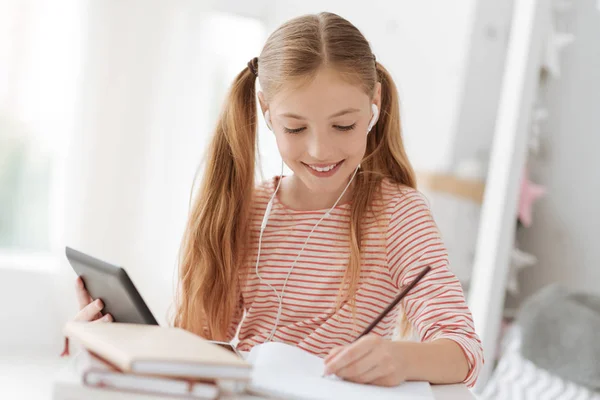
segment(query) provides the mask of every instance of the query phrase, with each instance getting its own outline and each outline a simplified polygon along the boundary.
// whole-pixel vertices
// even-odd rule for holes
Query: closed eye
[[[305,129],[304,127],[302,128],[292,129],[285,127],[284,126],[284,130],[286,133],[295,134],[299,133]]]
[[[348,131],[352,130],[356,127],[356,123],[354,123],[354,124],[346,126],[334,125],[334,129],[335,128],[341,131]],[[293,129],[285,127],[284,126],[284,131],[287,133],[292,134],[296,134],[301,132],[306,129],[305,127]]]
[[[349,131],[354,129],[356,125],[356,123],[353,124],[348,126],[338,126],[340,125],[333,126],[337,129],[343,131]]]

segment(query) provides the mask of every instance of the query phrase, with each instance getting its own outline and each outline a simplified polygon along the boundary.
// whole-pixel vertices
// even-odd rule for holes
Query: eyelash
[[[350,131],[354,129],[356,125],[356,123],[351,124],[353,125],[345,126],[333,126],[336,128],[341,131]],[[290,129],[284,127],[285,132],[291,134],[297,134],[303,131],[305,128]]]

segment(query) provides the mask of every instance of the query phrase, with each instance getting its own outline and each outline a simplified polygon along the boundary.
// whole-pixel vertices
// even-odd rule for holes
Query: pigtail
[[[192,205],[180,251],[179,288],[174,325],[213,340],[228,340],[227,334],[239,301],[239,269],[245,259],[247,238],[249,234],[249,220],[254,184],[257,132],[257,109],[255,93],[256,76],[250,65],[235,77],[220,116],[209,148],[207,161],[200,190]]]

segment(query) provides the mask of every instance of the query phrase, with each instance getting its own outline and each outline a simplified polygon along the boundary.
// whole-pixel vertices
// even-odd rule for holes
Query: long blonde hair
[[[200,190],[193,203],[180,251],[180,272],[175,325],[212,340],[229,340],[228,331],[240,299],[241,267],[246,259],[250,243],[250,213],[255,183],[255,167],[257,155],[257,111],[254,73],[247,66],[235,78],[220,116],[209,149],[207,162]],[[361,163],[361,172],[355,177],[350,226],[350,257],[342,287],[346,299],[353,301],[360,275],[361,253],[361,222],[371,207],[380,189],[382,179],[387,178],[396,183],[414,188],[416,184],[414,173],[405,152],[402,140],[397,89],[389,73],[374,57],[368,42],[359,30],[348,21],[331,12],[298,17],[287,22],[270,35],[258,59],[258,79],[267,100],[291,82],[301,82],[314,76],[320,68],[327,66],[340,72],[341,76],[358,85],[372,98],[375,92],[376,82],[381,82],[381,109],[378,121],[368,138],[365,156]]]

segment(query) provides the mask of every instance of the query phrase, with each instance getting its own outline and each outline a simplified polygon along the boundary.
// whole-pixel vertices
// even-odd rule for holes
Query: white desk
[[[174,397],[144,395],[119,392],[88,387],[82,384],[73,368],[72,363],[64,367],[59,372],[53,384],[52,396],[52,400],[77,400],[81,399],[92,400],[172,400]],[[432,390],[436,400],[454,400],[475,399],[474,395],[468,390],[464,384],[456,384],[454,385],[432,385]],[[237,395],[234,397],[225,397],[225,399],[258,400],[263,398],[250,395]]]

